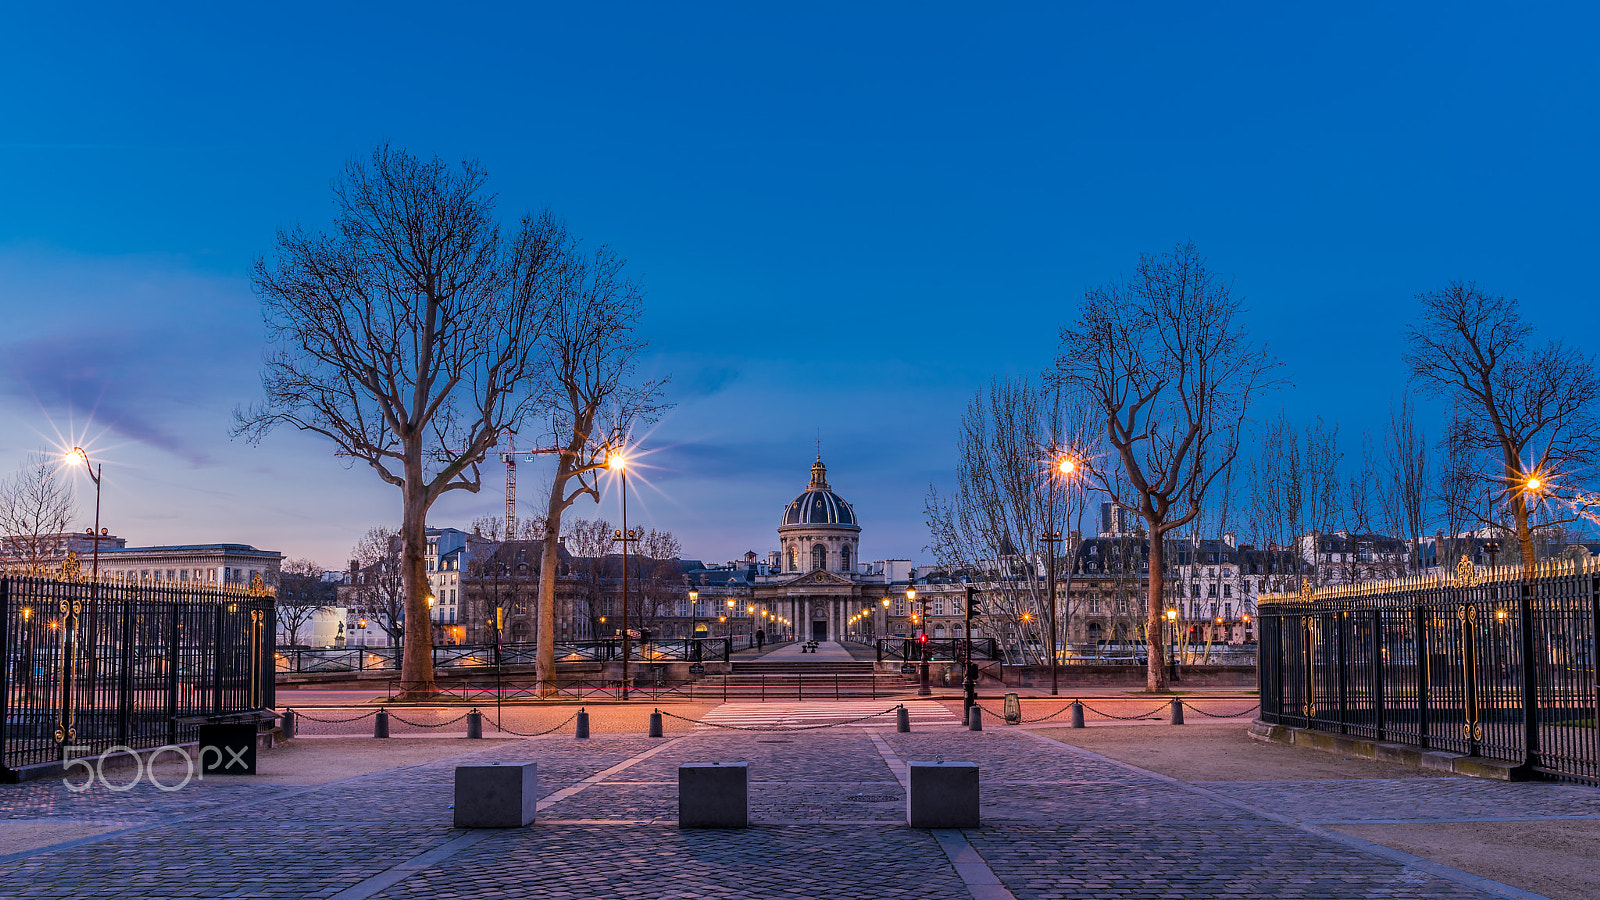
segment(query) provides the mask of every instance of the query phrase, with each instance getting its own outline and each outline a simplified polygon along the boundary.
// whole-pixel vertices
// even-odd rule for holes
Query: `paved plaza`
[[[1262,748],[1277,769],[1225,780],[1206,780],[1195,754],[1255,752],[1239,742],[1246,719],[1177,728],[1156,722],[1036,731],[994,723],[977,733],[952,724],[919,723],[910,734],[896,733],[892,719],[841,725],[861,712],[860,704],[816,704],[805,714],[785,709],[763,731],[704,725],[745,719],[742,709],[676,707],[678,728],[655,740],[642,733],[647,707],[624,707],[641,726],[575,741],[570,728],[529,739],[305,737],[263,755],[261,776],[210,778],[164,793],[144,781],[120,793],[99,784],[76,794],[56,780],[0,787],[0,897],[13,898],[305,897],[310,898],[953,898],[1473,898],[1538,896],[1354,836],[1361,829],[1412,823],[1415,829],[1467,822],[1585,825],[1600,819],[1600,788],[1553,784],[1507,784],[1393,771],[1306,750]],[[538,823],[524,829],[471,831],[452,828],[452,772],[460,762],[537,761],[541,801]],[[982,768],[982,827],[962,830],[918,831],[903,825],[907,760],[974,761]],[[706,760],[749,762],[751,829],[687,832],[676,825],[677,766]],[[181,781],[183,768],[169,762],[157,768],[164,783]],[[106,772],[115,787],[132,775],[123,769]]]

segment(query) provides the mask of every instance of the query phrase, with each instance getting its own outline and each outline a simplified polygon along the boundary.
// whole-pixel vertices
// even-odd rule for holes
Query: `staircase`
[[[757,660],[732,662],[733,675],[851,675],[872,674],[875,665],[869,661],[838,661],[785,659],[780,661]]]

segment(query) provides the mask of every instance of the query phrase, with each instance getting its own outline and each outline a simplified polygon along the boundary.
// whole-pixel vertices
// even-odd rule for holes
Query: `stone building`
[[[891,580],[896,567],[884,562],[864,566],[860,562],[859,540],[862,529],[850,504],[829,487],[826,468],[819,455],[811,468],[810,482],[804,491],[785,507],[778,530],[782,572],[756,577],[750,593],[757,624],[775,621],[799,640],[839,640],[869,624],[873,633],[888,634],[890,612],[881,601],[892,597]]]

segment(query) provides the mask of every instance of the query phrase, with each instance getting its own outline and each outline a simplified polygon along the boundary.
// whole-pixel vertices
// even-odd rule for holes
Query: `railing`
[[[342,649],[316,650],[283,648],[276,651],[276,672],[306,674],[397,670],[400,651],[398,647],[347,647]],[[630,642],[629,661],[645,662],[666,661],[727,661],[735,649],[740,649],[740,638],[718,637],[714,638],[680,638]],[[495,668],[496,648],[491,644],[474,645],[437,645],[432,648],[435,668]],[[560,642],[554,647],[557,662],[607,662],[622,659],[622,643],[619,638],[598,641]],[[536,643],[526,642],[500,645],[499,666],[533,666],[536,661]]]
[[[105,582],[0,577],[0,768],[13,769],[122,746],[138,749],[195,740],[204,719],[271,709],[274,703],[270,638],[275,628],[272,600],[236,591]]]
[[[1413,579],[1264,599],[1260,606],[1261,633],[1259,676],[1263,721],[1437,749],[1513,762],[1523,771],[1594,780],[1600,777],[1597,729],[1596,635],[1600,633],[1600,560],[1542,566],[1526,580],[1517,569],[1499,569],[1484,575],[1464,567],[1456,579]]]
[[[914,690],[915,685],[899,675],[822,673],[816,674],[721,675],[685,680],[670,680],[646,673],[630,679],[629,698],[708,700],[751,699],[760,701],[848,699],[889,697]],[[546,691],[531,683],[489,679],[440,680],[433,692],[406,691],[397,680],[388,682],[388,699],[392,702],[426,702],[451,701],[489,703],[500,701],[566,699],[621,699],[624,695],[623,682],[617,679],[581,678],[559,680],[555,687]]]
[[[913,638],[883,638],[876,641],[877,657],[878,662],[897,659],[920,662],[925,657],[932,661],[965,659],[969,641],[965,639],[930,639],[924,644]],[[972,655],[975,660],[1000,660],[997,641],[993,638],[978,638],[970,641]]]

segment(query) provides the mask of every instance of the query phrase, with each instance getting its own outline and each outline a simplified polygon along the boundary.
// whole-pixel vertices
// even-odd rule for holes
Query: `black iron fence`
[[[928,639],[925,643],[915,638],[883,638],[876,642],[877,661],[894,660],[920,661],[925,658],[932,660],[949,660],[966,659],[969,646],[973,660],[1000,660],[998,642],[993,638],[959,639]]]
[[[1524,772],[1600,780],[1600,688],[1596,679],[1596,639],[1600,632],[1600,560],[1545,565],[1527,580],[1515,569],[1483,572],[1464,567],[1451,579],[1413,579],[1268,598],[1259,605],[1261,627],[1259,677],[1263,721],[1510,761]]]
[[[199,725],[208,720],[273,708],[272,639],[275,627],[272,599],[239,591],[110,582],[63,581],[32,578],[0,578],[0,768],[8,770],[122,746],[136,749],[196,740]]]
[[[398,670],[400,647],[348,647],[337,649],[277,649],[275,657],[276,672],[302,674]],[[748,637],[716,637],[637,640],[630,641],[629,661],[650,662],[686,661],[693,662],[728,661],[734,651],[749,646]],[[537,645],[533,642],[504,643],[497,649],[493,644],[437,645],[432,648],[435,668],[492,668],[496,666],[535,666]],[[557,642],[554,654],[558,662],[598,662],[621,661],[623,644],[619,638],[596,641]]]

